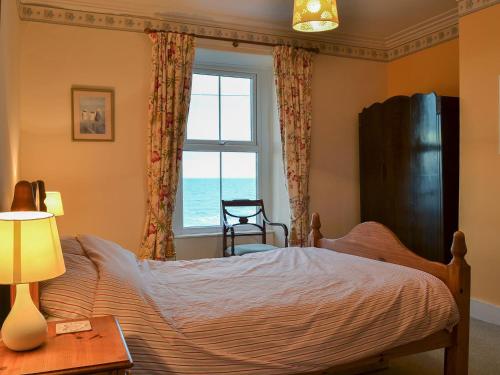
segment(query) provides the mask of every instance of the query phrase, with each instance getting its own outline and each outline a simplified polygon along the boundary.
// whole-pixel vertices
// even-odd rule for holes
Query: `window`
[[[256,74],[228,72],[212,70],[195,70],[193,78],[190,109],[184,146],[182,168],[176,218],[176,232],[188,233],[209,231],[222,225],[221,199],[256,199],[259,194],[259,163],[260,149],[257,139],[256,96]],[[250,209],[241,208],[236,214],[251,214],[255,212]]]

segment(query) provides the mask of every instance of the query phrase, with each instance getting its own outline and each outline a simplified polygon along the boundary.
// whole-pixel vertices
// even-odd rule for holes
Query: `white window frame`
[[[200,74],[252,79],[251,89],[252,95],[252,112],[251,133],[252,137],[251,141],[226,141],[222,142],[210,140],[187,140],[187,130],[184,144],[183,151],[230,152],[249,152],[256,153],[256,176],[257,182],[256,191],[257,199],[265,199],[262,195],[264,189],[262,176],[268,174],[265,167],[268,155],[264,155],[262,137],[262,124],[263,120],[262,115],[259,110],[260,106],[260,100],[262,97],[259,84],[260,74],[258,70],[244,67],[240,67],[196,65],[193,70],[193,74]],[[193,227],[183,227],[183,172],[181,167],[178,190],[176,200],[176,208],[174,214],[174,223],[173,227],[175,236],[179,237],[193,235],[203,235],[217,233],[221,233],[222,229],[222,214],[220,224],[215,226]],[[248,230],[252,230],[252,226],[248,226]],[[220,122],[219,124],[219,132],[221,131]],[[219,161],[222,163],[222,156]],[[220,111],[219,113],[219,123],[220,121]]]

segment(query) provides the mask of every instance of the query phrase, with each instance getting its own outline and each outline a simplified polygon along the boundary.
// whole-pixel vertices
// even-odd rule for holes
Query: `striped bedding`
[[[289,248],[232,258],[171,262],[137,261],[134,255],[115,244],[92,236],[80,236],[78,239],[87,255],[97,267],[99,274],[93,306],[93,316],[111,314],[118,317],[134,361],[133,374],[291,374],[315,371],[374,355],[393,347],[417,340],[443,329],[451,329],[458,321],[458,311],[449,290],[440,280],[426,273],[408,268],[315,248]]]
[[[40,302],[45,314],[51,318],[64,319],[71,319],[88,318],[92,316],[93,302],[95,297],[98,279],[98,273],[94,264],[86,255],[79,242],[73,237],[62,237],[61,242],[66,269],[66,273],[57,278],[44,281],[40,283]]]

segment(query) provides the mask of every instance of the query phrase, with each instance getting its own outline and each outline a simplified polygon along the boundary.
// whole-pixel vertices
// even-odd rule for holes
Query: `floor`
[[[469,375],[500,375],[500,326],[490,324],[477,320],[471,320],[470,343],[470,348]],[[376,375],[443,375],[443,360],[444,350],[440,350],[409,356],[401,358],[391,361],[389,369],[377,372]]]

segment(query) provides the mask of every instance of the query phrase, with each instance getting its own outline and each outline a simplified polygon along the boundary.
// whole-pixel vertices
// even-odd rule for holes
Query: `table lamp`
[[[46,206],[47,210],[47,212],[51,213],[56,217],[65,215],[64,214],[64,212],[61,195],[59,192],[46,192],[46,197],[44,202]]]
[[[29,291],[29,283],[46,280],[57,277],[65,272],[65,267],[56,223],[54,215],[46,212],[30,211],[0,212],[0,284],[14,284],[16,288],[16,296],[13,306],[2,327],[1,332],[2,339],[5,346],[12,350],[19,351],[34,349],[45,341],[47,334],[47,324],[43,316],[34,304]]]

